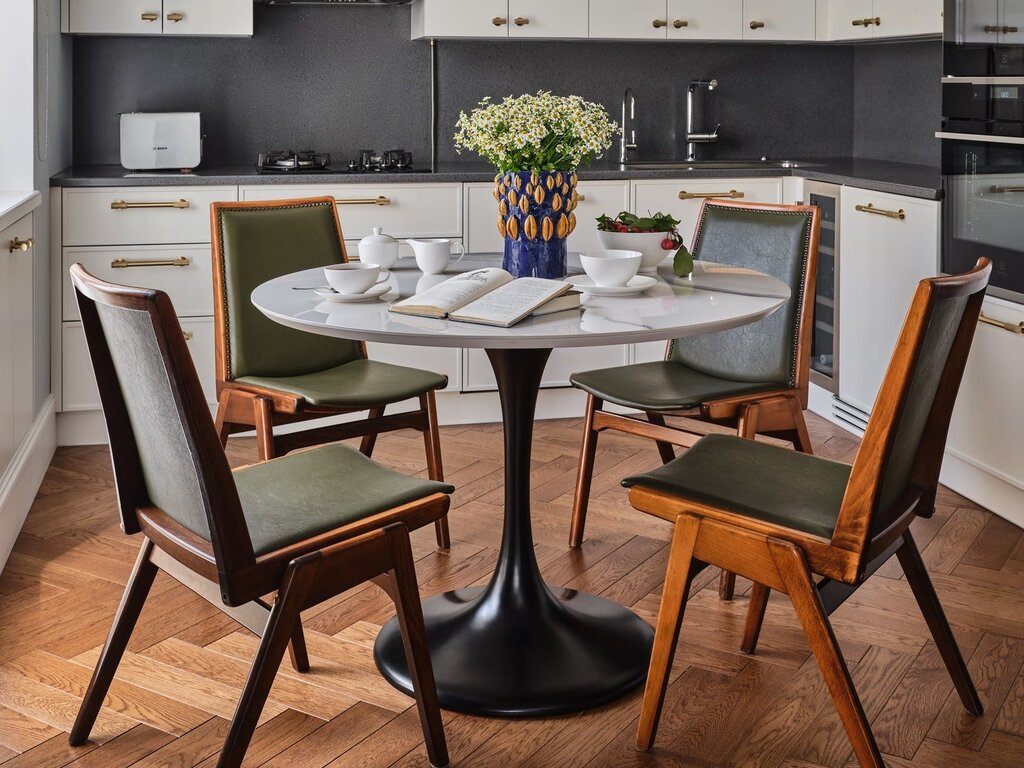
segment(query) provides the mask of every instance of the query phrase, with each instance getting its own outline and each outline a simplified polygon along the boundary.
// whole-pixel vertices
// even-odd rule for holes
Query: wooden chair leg
[[[230,431],[230,425],[226,420],[231,395],[229,391],[225,390],[221,394],[218,400],[218,408],[215,421],[215,428],[222,447],[226,447]]]
[[[570,548],[579,548],[583,540],[591,488],[594,464],[599,433],[593,428],[595,412],[602,407],[603,401],[588,393],[575,493],[571,515],[569,544]]]
[[[983,706],[969,672],[930,579],[914,539],[908,529],[903,536],[903,544],[897,551],[897,556],[952,680],[966,710],[972,714],[979,716],[983,714]]]
[[[78,746],[86,743],[135,626],[158,570],[150,560],[154,544],[145,538],[116,614],[77,716],[69,735],[70,746]]]
[[[263,397],[258,397],[253,400],[255,427],[259,461],[265,461],[275,458],[275,452],[273,428],[273,404],[271,399]]]
[[[424,432],[424,438],[428,472],[428,477],[433,480],[444,481],[444,475],[435,394],[431,390],[420,397],[421,406],[427,415],[428,428]],[[435,521],[435,531],[437,546],[445,551],[451,548],[451,540],[447,514],[445,516]]]
[[[673,446],[669,443],[662,441],[655,441],[663,464],[667,464],[676,458],[675,452]],[[665,418],[660,414],[647,412],[647,417],[649,422],[657,426],[666,427]]]
[[[673,660],[679,636],[687,599],[693,578],[693,554],[700,526],[700,519],[687,514],[679,518],[675,523],[666,576],[656,626],[653,650],[643,698],[636,740],[636,749],[644,751],[650,750],[653,745],[661,715]]]
[[[287,647],[294,636],[300,620],[300,612],[316,574],[316,569],[312,567],[298,568],[293,565],[289,567],[271,613],[227,734],[222,752],[217,763],[217,768],[240,768],[264,705]]]
[[[771,589],[755,581],[751,590],[741,650],[744,654],[753,654],[756,649]]]
[[[808,454],[813,454],[813,449],[806,424],[803,411],[798,400],[793,397],[790,401],[794,428],[792,442],[796,450]]]
[[[388,529],[393,556],[393,569],[386,578],[390,583],[387,591],[395,602],[398,621],[430,764],[436,768],[443,768],[449,765],[449,758],[429,652],[414,564],[407,529],[402,526],[394,526]]]
[[[792,543],[777,539],[768,539],[768,548],[813,652],[858,760],[862,768],[885,768],[883,761],[839,646],[822,604],[805,558],[800,550]]]
[[[288,647],[289,649],[290,660],[293,667],[298,673],[307,673],[311,670],[301,620],[297,621]]]
[[[733,573],[722,569],[719,579],[719,586],[718,590],[720,599],[727,601],[732,601],[735,595],[736,575]]]
[[[369,458],[372,458],[373,453],[378,435],[376,432],[362,436],[359,451]],[[385,411],[385,407],[369,409],[368,419],[376,419],[382,417]]]

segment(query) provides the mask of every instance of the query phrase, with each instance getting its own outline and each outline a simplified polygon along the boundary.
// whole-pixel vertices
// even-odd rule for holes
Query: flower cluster
[[[619,126],[610,120],[604,107],[575,96],[555,96],[545,90],[533,95],[528,94],[515,98],[509,96],[499,103],[491,103],[490,98],[485,98],[470,114],[460,113],[454,138],[457,151],[465,149],[477,152],[501,172],[516,171],[572,171],[603,153],[611,146],[612,138],[619,130]]]

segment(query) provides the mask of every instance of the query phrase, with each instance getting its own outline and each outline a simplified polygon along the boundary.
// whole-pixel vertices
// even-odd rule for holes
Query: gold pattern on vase
[[[506,236],[514,240],[518,239],[519,233],[519,225],[517,220],[514,215],[508,217],[506,224]]]
[[[533,198],[537,205],[543,205],[545,198],[545,191],[543,185],[537,185],[536,189],[535,189]]]
[[[502,217],[508,216],[509,208],[507,201],[504,199],[500,199],[498,209]]]
[[[534,186],[532,182],[527,182],[524,192],[525,196],[532,196],[534,192]]]
[[[562,196],[556,193],[552,198],[552,210],[557,213],[562,210],[564,202]]]
[[[568,195],[570,190],[570,186],[567,184],[563,183],[560,188],[561,192],[563,196]]]
[[[542,221],[542,226],[541,231],[542,237],[545,242],[549,242],[555,234],[555,227],[550,217],[544,217]]]
[[[538,228],[536,218],[532,215],[528,215],[524,222],[524,232],[527,237],[532,240],[536,238]]]
[[[497,228],[500,236],[504,238],[506,235],[506,228],[505,221],[503,216],[499,216],[497,220]]]
[[[517,206],[519,201],[519,197],[515,189],[510,189],[508,192],[508,202],[510,206]]]
[[[546,185],[548,190],[553,190],[555,186],[555,178],[549,175],[546,181]]]
[[[570,182],[573,187],[576,187],[578,184],[578,174],[574,172],[570,177]]]
[[[512,182],[514,186],[517,190],[521,189],[523,182],[521,177],[518,174],[513,176]]]
[[[527,195],[520,196],[519,204],[519,208],[523,214],[528,214],[530,209],[530,199]]]
[[[568,218],[569,226],[568,233],[572,234],[576,227],[577,221],[575,214],[570,213]]]
[[[565,214],[560,214],[557,220],[556,234],[559,239],[563,239],[567,237],[569,233],[569,221]]]

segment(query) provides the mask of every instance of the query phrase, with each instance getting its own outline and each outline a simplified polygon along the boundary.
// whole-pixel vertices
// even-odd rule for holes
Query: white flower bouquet
[[[454,140],[458,153],[465,149],[476,152],[503,173],[511,171],[572,171],[598,157],[611,146],[612,139],[620,127],[610,119],[604,107],[576,96],[555,96],[546,91],[505,98],[499,103],[493,103],[486,97],[470,114],[461,111]]]

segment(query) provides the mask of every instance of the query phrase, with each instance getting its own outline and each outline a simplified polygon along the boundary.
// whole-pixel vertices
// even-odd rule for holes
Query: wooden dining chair
[[[802,412],[807,406],[813,307],[821,212],[816,206],[793,206],[706,200],[702,206],[694,238],[693,258],[759,271],[777,278],[790,287],[792,293],[782,308],[766,319],[746,327],[671,341],[664,360],[572,374],[570,383],[588,394],[570,529],[570,548],[582,546],[599,434],[605,430],[616,430],[656,441],[663,463],[674,459],[673,445],[691,447],[701,435],[666,425],[665,415],[678,415],[735,429],[740,436],[753,439],[758,433],[791,441],[798,451],[813,452]],[[646,420],[603,410],[606,402],[643,412]],[[720,592],[724,598],[732,598],[735,576],[723,573]]]
[[[971,714],[982,715],[982,705],[909,529],[914,518],[933,514],[947,431],[992,267],[985,258],[969,273],[923,280],[917,289],[853,466],[723,434],[705,437],[675,460],[651,472],[625,480],[632,506],[675,524],[636,745],[645,751],[653,745],[692,578],[708,564],[743,575],[755,582],[743,642],[744,651],[754,652],[770,588],[788,594],[861,766],[884,766],[814,580],[814,574],[851,586],[863,583],[866,564],[893,547],[964,706]]]
[[[293,200],[256,202],[218,202],[211,205],[218,410],[215,424],[224,446],[230,434],[255,429],[260,461],[300,448],[361,436],[360,451],[371,458],[378,434],[408,428],[423,432],[429,478],[444,481],[435,393],[447,385],[446,375],[370,360],[364,343],[305,333],[271,321],[253,306],[249,296],[258,285],[283,274],[349,261],[334,199],[328,196]],[[369,417],[355,421],[310,427],[281,434],[274,427],[366,411]],[[446,516],[435,524],[438,547],[451,547]],[[418,398],[418,409],[385,416],[386,407]]]
[[[399,475],[344,444],[326,445],[231,472],[170,299],[163,292],[114,285],[97,280],[76,264],[70,269],[108,431],[122,526],[126,534],[142,534],[141,549],[69,738],[71,745],[86,743],[158,570],[169,574],[262,637],[217,764],[221,768],[240,766],[286,648],[291,645],[292,663],[299,672],[310,671],[299,613],[369,579],[382,586],[395,603],[431,765],[449,764],[428,649],[408,532],[442,518],[448,510],[451,485]],[[276,594],[271,607],[262,596]]]

